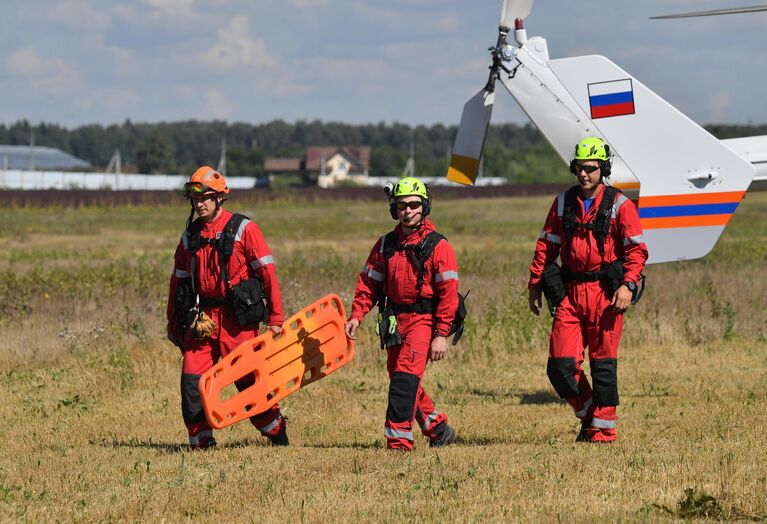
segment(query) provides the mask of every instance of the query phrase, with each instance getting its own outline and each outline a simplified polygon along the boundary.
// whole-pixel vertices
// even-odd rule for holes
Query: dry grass
[[[469,332],[444,363],[430,366],[425,385],[459,431],[459,445],[435,452],[420,440],[412,455],[384,451],[382,432],[387,387],[383,355],[376,347],[369,321],[364,327],[356,361],[334,375],[297,393],[285,402],[292,448],[272,450],[247,423],[219,432],[219,449],[211,453],[185,452],[178,393],[179,352],[163,340],[164,303],[172,253],[187,212],[183,208],[141,208],[1,211],[5,249],[0,254],[0,334],[5,342],[0,358],[4,454],[0,462],[0,514],[3,520],[119,521],[461,521],[650,521],[680,518],[767,519],[767,410],[767,369],[764,262],[767,251],[767,195],[757,195],[744,202],[715,251],[705,260],[650,267],[647,297],[629,316],[621,348],[620,442],[610,446],[575,445],[576,419],[554,395],[544,373],[549,319],[536,319],[526,311],[525,286],[531,251],[550,199],[544,198],[436,202],[435,220],[457,249],[464,289],[472,288]],[[384,204],[341,202],[313,204],[281,202],[243,210],[258,220],[274,250],[288,311],[328,292],[338,292],[348,304],[357,272],[373,240],[391,226]]]

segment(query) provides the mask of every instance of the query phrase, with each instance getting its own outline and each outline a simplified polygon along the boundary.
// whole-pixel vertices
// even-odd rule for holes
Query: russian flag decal
[[[624,79],[613,81],[603,82],[588,84],[589,101],[592,119],[634,114],[635,110],[632,81],[631,79]]]

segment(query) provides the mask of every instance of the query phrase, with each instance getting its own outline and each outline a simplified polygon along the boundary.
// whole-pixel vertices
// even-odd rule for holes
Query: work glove
[[[211,337],[217,328],[216,324],[204,311],[200,310],[190,326],[190,329],[194,338],[198,340]]]

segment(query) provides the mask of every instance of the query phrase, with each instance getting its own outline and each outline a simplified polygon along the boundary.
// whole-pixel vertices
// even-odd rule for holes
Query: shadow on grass
[[[511,398],[520,397],[520,404],[525,405],[534,405],[553,404],[564,403],[561,399],[551,391],[547,390],[527,391],[516,391],[476,388],[471,388],[465,391],[464,396],[467,394],[471,396],[482,397],[493,399]]]
[[[312,442],[303,443],[298,447],[321,449],[357,449],[361,450],[378,449],[384,449],[383,443],[378,441],[372,442],[344,442],[334,443]]]
[[[460,435],[456,437],[455,444],[461,446],[477,446],[500,445],[504,445],[509,444],[509,439],[498,436],[489,436],[477,435],[465,437]],[[437,449],[444,449],[442,448],[434,448]]]
[[[150,439],[146,440],[134,439],[123,440],[117,439],[107,439],[103,438],[99,440],[93,439],[90,440],[91,445],[107,448],[153,449],[163,453],[170,454],[190,451],[189,446],[185,443],[154,441]],[[261,440],[246,438],[230,441],[223,442],[217,444],[216,449],[233,449],[249,447],[264,447],[269,445],[266,439]]]
[[[190,448],[186,444],[166,442],[157,442],[150,440],[129,439],[127,440],[101,438],[103,439],[90,439],[90,445],[108,448],[114,448],[153,449],[165,453],[177,453],[186,451]]]
[[[564,400],[561,399],[556,395],[550,391],[544,390],[540,390],[536,391],[519,393],[521,405],[533,405],[556,404],[564,403]]]

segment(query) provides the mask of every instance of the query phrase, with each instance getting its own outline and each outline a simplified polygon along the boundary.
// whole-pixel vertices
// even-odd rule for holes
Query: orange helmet
[[[197,169],[184,186],[184,194],[188,199],[192,196],[213,193],[229,193],[229,189],[226,183],[224,176],[209,166],[203,166]]]

